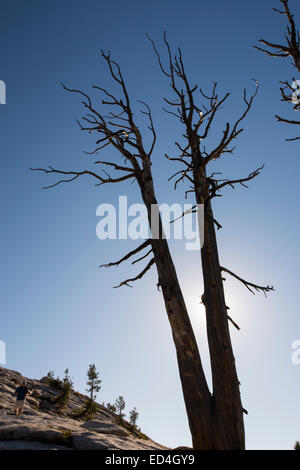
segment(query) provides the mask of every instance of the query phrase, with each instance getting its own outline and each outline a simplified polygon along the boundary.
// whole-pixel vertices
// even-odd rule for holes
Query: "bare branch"
[[[240,328],[234,320],[228,315],[228,317],[227,315],[228,319],[233,325],[237,330],[240,330]]]
[[[300,73],[300,46],[299,33],[296,29],[294,18],[289,9],[288,0],[280,0],[284,8],[283,12],[273,7],[273,10],[277,13],[286,16],[288,21],[287,32],[285,36],[286,41],[288,45],[284,45],[270,42],[260,38],[259,42],[268,47],[269,49],[262,48],[254,45],[255,48],[271,57],[290,57],[293,59],[293,63],[296,68]]]
[[[152,133],[153,137],[153,138],[150,150],[149,149],[148,156],[150,157],[153,151],[156,141],[156,134],[154,126],[151,112],[150,108],[147,103],[143,102],[145,101],[137,100],[141,103],[146,107],[147,111],[141,111],[142,113],[147,115],[149,119],[150,123],[150,127],[149,125],[148,127]]]
[[[206,213],[207,214],[209,218],[211,218],[215,225],[216,225],[218,231],[219,230],[223,227],[222,226],[207,210]]]
[[[185,216],[185,215],[193,213],[197,213],[196,212],[197,205],[192,206],[190,209],[189,209],[183,212],[182,213],[180,216],[170,221],[170,223],[173,223],[177,221],[178,220],[179,220]]]
[[[256,83],[255,90],[248,101],[246,94],[246,90],[244,90],[244,96],[243,98],[246,105],[244,112],[242,114],[237,120],[233,126],[232,130],[230,132],[230,127],[229,123],[226,124],[226,128],[223,132],[223,137],[219,145],[204,159],[206,164],[210,162],[211,160],[215,160],[220,157],[224,153],[232,153],[233,149],[228,149],[229,144],[244,130],[239,128],[240,123],[245,119],[249,112],[252,106],[255,97],[256,97],[258,90],[258,84],[257,80],[253,79]]]
[[[253,179],[260,174],[261,170],[263,169],[265,165],[262,165],[262,166],[256,169],[256,170],[249,174],[249,176],[244,178],[233,180],[224,180],[224,182],[218,185],[219,184],[214,185],[212,189],[212,197],[214,197],[216,191],[218,191],[224,187],[228,185],[234,189],[234,185],[239,184],[247,188],[248,188],[248,186],[244,184],[244,183]],[[209,181],[213,181],[217,183],[219,181],[223,181],[221,180],[211,180]]]
[[[290,142],[295,141],[296,141],[300,139],[300,135],[299,137],[291,138],[284,139],[287,141],[292,141]]]
[[[279,117],[281,116],[275,115],[275,118],[279,121],[277,122],[282,122],[295,125],[300,125],[300,121],[290,120]]]
[[[136,171],[132,168],[121,166],[112,162],[103,161],[99,161],[101,160],[93,162],[96,164],[101,164],[110,166],[114,167],[114,169],[122,171],[134,172]]]
[[[132,287],[129,283],[129,282],[133,282],[142,278],[155,262],[154,258],[152,258],[143,270],[136,276],[134,278],[128,279],[122,282],[117,286],[113,287],[116,288],[118,288],[124,285],[125,285],[128,287]]]
[[[183,163],[188,167],[190,167],[190,163],[186,162],[183,158],[177,157],[171,157],[166,154],[165,153],[165,158],[170,161],[176,161],[182,163]]]
[[[260,286],[253,283],[247,281],[243,279],[231,271],[224,267],[220,266],[220,270],[229,274],[238,280],[246,286],[248,290],[254,294],[256,293],[251,289],[255,289],[257,291],[262,291],[266,297],[266,293],[270,291],[274,291],[275,289],[271,286]]]
[[[261,48],[257,46],[252,46],[256,49],[260,51],[265,53],[266,54],[271,57],[278,57],[276,58],[288,57],[289,55],[289,53],[288,52],[276,53],[269,51],[263,48]],[[266,41],[263,41],[261,38],[259,41],[265,44],[266,44]],[[272,45],[272,47],[277,47],[276,45]],[[278,46],[283,48],[285,46]]]
[[[154,51],[157,56],[159,65],[161,70],[163,74],[170,78],[171,76],[164,68],[161,61],[160,55],[157,50],[154,42],[148,34],[146,34],[147,39],[151,42]]]
[[[211,103],[211,110],[205,114],[210,114],[208,122],[205,129],[204,134],[199,136],[199,138],[203,140],[207,137],[208,132],[214,119],[216,112],[220,109],[222,105],[227,99],[230,95],[230,93],[226,93],[226,94],[218,103],[217,100],[217,95],[213,94],[213,98],[211,98],[212,105]],[[214,89],[213,93],[215,93],[215,86]],[[200,120],[198,126],[199,127],[200,125]],[[203,117],[202,115],[202,119],[203,121]],[[201,92],[203,95],[202,91]]]
[[[146,254],[132,262],[132,266],[133,265],[137,263],[144,259],[153,251],[152,248],[146,253]]]
[[[293,125],[300,125],[300,121],[291,120],[283,118],[277,115],[275,115],[275,119],[276,118],[278,122],[281,122]],[[299,137],[291,138],[287,138],[284,140],[291,142],[295,141],[300,140],[300,135]]]
[[[100,268],[105,267],[105,268],[115,266],[117,266],[128,259],[133,256],[137,253],[141,251],[145,248],[151,244],[151,240],[149,239],[144,242],[137,248],[133,250],[128,253],[118,261],[105,264],[99,266]]]
[[[98,186],[107,183],[115,183],[120,182],[126,180],[130,178],[135,178],[135,173],[131,173],[127,175],[117,178],[111,178],[108,174],[108,178],[104,178],[97,174],[93,172],[88,170],[78,171],[66,171],[54,169],[53,167],[49,166],[49,169],[39,168],[29,168],[33,171],[40,171],[46,174],[54,173],[66,175],[73,175],[68,179],[60,180],[53,184],[45,187],[42,189],[48,189],[53,188],[57,186],[62,183],[66,183],[71,182],[83,175],[89,175],[95,178],[101,182],[96,184]]]

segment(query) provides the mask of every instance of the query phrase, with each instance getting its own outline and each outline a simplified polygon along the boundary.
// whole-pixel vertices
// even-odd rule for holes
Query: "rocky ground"
[[[86,402],[88,397],[76,391],[72,391],[67,405],[64,410],[59,410],[53,401],[60,391],[48,385],[45,378],[38,380],[26,379],[28,388],[33,392],[27,399],[22,416],[15,416],[13,411],[15,400],[14,392],[24,377],[18,372],[0,367],[0,450],[21,450],[25,449],[32,450],[67,450],[71,449],[98,450],[163,450],[167,448],[149,439],[140,438],[140,433],[130,431],[128,427],[117,424],[117,415],[100,405],[92,420],[85,421],[73,417],[74,410],[81,408]]]

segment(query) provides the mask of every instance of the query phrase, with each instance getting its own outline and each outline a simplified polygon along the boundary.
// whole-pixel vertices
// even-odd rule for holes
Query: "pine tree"
[[[65,375],[63,379],[63,384],[64,384],[66,388],[68,388],[72,389],[73,385],[73,381],[72,381],[70,376],[69,374],[69,370],[68,368],[64,371]]]
[[[114,405],[116,409],[118,415],[120,419],[120,420],[126,415],[123,412],[123,411],[125,408],[125,402],[123,396],[119,396],[118,400],[117,398]]]
[[[64,371],[65,375],[62,382],[61,382],[58,377],[57,380],[58,384],[60,381],[61,393],[55,398],[55,402],[60,410],[66,407],[73,387],[73,382],[69,374],[69,370],[68,368]]]
[[[135,406],[129,413],[130,423],[131,424],[133,429],[136,427],[136,423],[139,416],[139,412],[138,414],[137,410]]]
[[[87,382],[88,387],[86,390],[90,395],[90,399],[93,400],[96,398],[96,393],[100,391],[101,387],[101,382],[102,382],[99,378],[99,373],[97,372],[95,364],[90,364],[89,367],[87,374],[88,379]]]
[[[298,441],[296,441],[294,446],[294,450],[300,450],[300,442]]]

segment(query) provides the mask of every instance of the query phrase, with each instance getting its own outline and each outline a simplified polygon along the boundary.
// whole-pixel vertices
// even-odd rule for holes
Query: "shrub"
[[[48,386],[52,387],[58,390],[62,390],[63,384],[63,382],[59,379],[58,375],[55,379],[54,375],[54,371],[49,371],[46,377],[45,382]]]
[[[115,420],[115,423],[125,428],[130,434],[139,439],[149,440],[149,437],[141,431],[141,429],[137,427],[133,428],[132,424],[128,422],[119,416],[117,416]]]
[[[69,398],[73,385],[73,383],[69,375],[69,371],[67,368],[65,371],[65,376],[63,380],[64,381],[60,381],[61,385],[61,389],[60,387],[61,392],[53,401],[53,403],[57,404],[58,408],[61,409],[65,408],[68,402]]]
[[[74,409],[73,412],[73,418],[82,419],[86,421],[93,419],[96,413],[98,412],[99,408],[98,404],[93,401],[94,400],[88,399],[84,406],[83,407],[79,409]]]
[[[58,428],[59,431],[61,432],[60,437],[60,444],[61,444],[68,447],[72,446],[73,437],[72,435],[72,431],[70,430],[66,430],[62,428]]]
[[[116,413],[117,409],[116,411],[116,406],[113,404],[107,403],[106,408],[110,411],[114,413]]]

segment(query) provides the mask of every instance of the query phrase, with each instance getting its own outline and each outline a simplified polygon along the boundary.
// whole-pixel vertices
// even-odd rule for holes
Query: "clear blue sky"
[[[58,83],[89,90],[93,83],[110,88],[110,81],[99,51],[109,48],[122,67],[132,98],[146,100],[151,107],[160,138],[152,160],[158,202],[183,202],[183,187],[176,193],[167,179],[173,170],[161,155],[171,153],[178,128],[173,119],[161,111],[163,95],[171,97],[167,83],[161,75],[145,33],[149,33],[159,44],[165,29],[173,46],[181,46],[187,71],[192,81],[207,89],[217,80],[221,91],[232,91],[231,96],[212,135],[212,142],[220,136],[225,121],[241,113],[243,87],[253,90],[252,77],[260,82],[260,90],[234,154],[211,168],[231,177],[244,176],[262,164],[266,164],[263,173],[245,189],[228,190],[214,205],[216,216],[224,227],[218,234],[221,263],[249,280],[274,285],[277,291],[266,298],[260,294],[254,296],[234,280],[226,279],[226,293],[231,315],[240,326],[242,331],[231,330],[241,387],[243,406],[250,412],[245,418],[247,449],[291,449],[296,439],[300,439],[299,384],[300,367],[291,363],[291,342],[300,338],[299,303],[299,218],[297,176],[300,170],[299,143],[286,143],[283,138],[295,136],[295,129],[277,123],[273,117],[277,113],[294,118],[293,110],[279,100],[278,81],[292,78],[296,74],[289,61],[269,59],[251,48],[260,35],[278,42],[282,37],[284,19],[272,13],[272,6],[279,7],[279,1],[195,0],[105,2],[100,0],[26,1],[2,0],[0,16],[1,46],[1,78],[7,84],[7,105],[0,105],[1,185],[2,216],[1,245],[1,338],[7,345],[7,367],[21,371],[26,376],[39,378],[53,368],[60,376],[68,366],[77,389],[84,391],[88,363],[95,363],[101,374],[103,385],[98,401],[111,402],[119,395],[124,395],[128,411],[135,405],[140,413],[140,426],[154,439],[169,446],[190,445],[190,436],[183,401],[174,348],[161,294],[156,289],[157,276],[154,270],[132,288],[111,289],[132,272],[130,264],[111,270],[101,270],[96,266],[117,258],[135,245],[132,241],[101,241],[96,238],[96,207],[102,202],[116,203],[119,194],[127,194],[132,202],[140,202],[137,186],[126,184],[95,188],[89,178],[48,191],[40,189],[52,178],[28,171],[30,167],[51,165],[67,169],[84,169],[90,160],[81,151],[93,149],[94,139],[79,132],[75,120],[82,112],[79,97],[65,93]],[[207,372],[208,367],[203,308],[199,304],[202,291],[200,256],[184,250],[182,241],[170,243]],[[300,19],[300,4],[291,0],[291,6]]]

